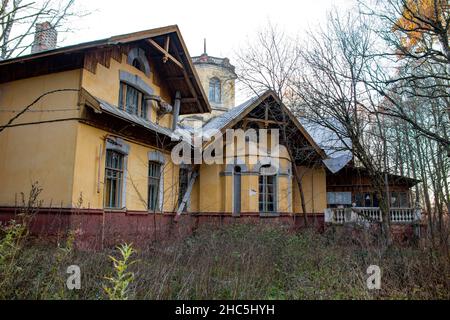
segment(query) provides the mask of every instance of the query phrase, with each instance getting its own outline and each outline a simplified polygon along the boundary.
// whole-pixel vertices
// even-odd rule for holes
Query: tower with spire
[[[235,106],[235,81],[237,77],[235,72],[235,68],[230,62],[228,58],[221,58],[208,55],[207,50],[207,43],[205,38],[204,40],[203,46],[204,48],[203,53],[199,56],[192,57],[193,63],[199,76],[203,88],[208,97],[212,110],[211,114],[192,115],[183,117],[182,123],[192,126],[198,126],[198,122],[205,122],[212,117],[216,116],[228,111]]]

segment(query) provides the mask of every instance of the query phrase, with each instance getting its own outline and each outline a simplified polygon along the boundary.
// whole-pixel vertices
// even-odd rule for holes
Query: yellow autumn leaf
[[[394,26],[393,31],[400,31],[406,35],[401,40],[402,44],[405,48],[410,49],[418,45],[424,34],[430,29],[430,24],[426,22],[440,22],[445,12],[449,10],[448,0],[406,0],[403,9],[402,15]]]

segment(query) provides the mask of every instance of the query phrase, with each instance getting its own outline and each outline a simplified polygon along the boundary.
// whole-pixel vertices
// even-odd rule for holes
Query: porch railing
[[[325,210],[325,223],[340,224],[355,222],[382,222],[382,216],[380,208],[358,207],[351,208],[329,208]],[[417,208],[390,208],[390,221],[393,223],[413,223],[421,220],[421,210]]]

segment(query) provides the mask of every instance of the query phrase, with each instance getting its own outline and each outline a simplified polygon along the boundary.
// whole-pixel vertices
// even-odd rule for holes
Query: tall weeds
[[[62,253],[61,248],[45,244],[26,244],[16,258],[14,266],[20,270],[1,290],[3,299],[51,299],[55,298],[74,299],[300,299],[450,299],[450,267],[446,256],[440,252],[411,246],[395,247],[386,251],[369,238],[358,241],[341,232],[319,234],[309,230],[294,233],[277,226],[269,226],[246,224],[234,224],[222,228],[202,227],[193,235],[182,240],[149,245],[136,252],[129,246],[122,246],[119,250],[109,249],[99,252],[81,252],[71,248],[70,254]],[[59,285],[58,278],[66,278],[65,269],[70,263],[80,266],[82,274],[81,290],[68,291]],[[382,276],[380,290],[368,290],[366,284],[368,265],[380,265]],[[105,284],[105,274],[110,276]]]

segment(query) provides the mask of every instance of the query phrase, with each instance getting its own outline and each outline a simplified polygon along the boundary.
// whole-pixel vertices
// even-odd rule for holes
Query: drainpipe
[[[179,91],[176,92],[174,107],[173,110],[173,117],[172,130],[175,131],[177,127],[178,120],[180,111],[181,95]]]

